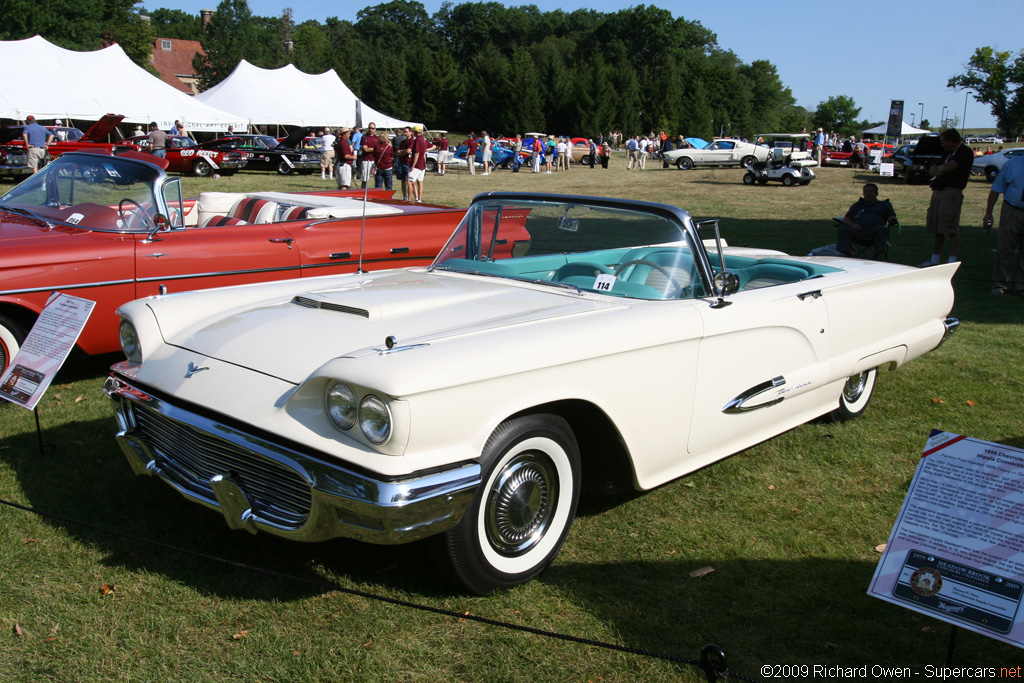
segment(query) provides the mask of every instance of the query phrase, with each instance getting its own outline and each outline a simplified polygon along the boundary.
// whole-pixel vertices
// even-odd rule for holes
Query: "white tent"
[[[0,63],[8,65],[0,73],[0,117],[22,120],[30,114],[42,119],[57,118],[95,121],[110,113],[125,115],[125,122],[147,124],[154,120],[162,130],[170,129],[176,119],[183,121],[187,129],[198,131],[226,130],[229,125],[243,128],[247,117],[238,117],[205,104],[165,83],[131,61],[118,44],[93,52],[77,52],[58,47],[38,36],[23,40],[0,41]]]
[[[902,129],[898,137],[904,137],[910,135],[920,135],[930,133],[931,131],[927,129],[922,129],[916,128],[908,124],[904,121],[901,121]],[[887,135],[887,123],[883,123],[873,128],[862,131],[865,134]]]
[[[219,109],[223,109],[245,118],[253,125],[321,126],[363,126],[372,121],[382,128],[392,128],[415,124],[381,114],[362,103],[344,83],[333,69],[319,74],[306,74],[290,64],[277,69],[262,69],[242,60],[229,77],[217,85],[197,95],[196,99]]]

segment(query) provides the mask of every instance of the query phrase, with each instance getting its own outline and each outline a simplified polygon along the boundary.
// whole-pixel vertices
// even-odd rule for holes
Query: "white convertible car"
[[[746,166],[757,161],[763,162],[767,160],[770,149],[764,144],[756,145],[738,140],[723,138],[714,140],[704,149],[692,148],[678,149],[664,153],[664,158],[681,170],[687,170],[697,166]]]
[[[308,542],[343,537],[394,545],[433,535],[440,564],[468,590],[480,594],[528,581],[553,561],[569,531],[581,490],[652,489],[817,417],[855,418],[867,408],[880,366],[896,367],[938,346],[955,328],[951,282],[956,263],[924,269],[856,259],[787,256],[781,252],[724,246],[716,221],[696,222],[681,208],[636,201],[537,194],[480,194],[432,266],[250,285],[146,298],[121,306],[121,340],[127,360],[114,366],[103,388],[116,406],[119,442],[134,472],[162,479],[188,499],[219,511],[230,527]]]

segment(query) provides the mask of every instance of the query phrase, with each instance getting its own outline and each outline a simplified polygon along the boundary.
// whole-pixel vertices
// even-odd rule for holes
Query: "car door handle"
[[[292,249],[293,238],[270,238],[268,242],[275,243],[283,243],[287,244],[289,249]]]
[[[801,300],[805,300],[809,297],[814,299],[821,298],[822,294],[821,290],[815,290],[798,294],[797,297]]]
[[[728,402],[722,411],[727,414],[734,414],[748,412],[778,404],[784,399],[780,396],[770,401],[753,406],[745,406],[747,402],[770,390],[786,384],[786,379],[782,376],[778,376],[754,386],[747,390]]]
[[[392,254],[404,254],[410,252],[410,247],[397,247],[391,249],[390,252]]]
[[[329,256],[329,260],[337,260],[348,259],[352,256],[351,252],[339,252],[335,253],[331,253]]]

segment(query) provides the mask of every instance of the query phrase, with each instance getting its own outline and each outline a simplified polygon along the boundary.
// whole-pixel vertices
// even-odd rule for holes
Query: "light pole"
[[[948,108],[948,106],[943,106],[942,113],[940,117],[941,121],[940,122],[940,128],[945,128],[946,124],[946,120],[945,115]]]
[[[967,106],[968,96],[971,91],[967,90],[965,93],[965,100],[963,118],[961,121],[961,135],[963,135],[965,130],[966,110]]]
[[[916,114],[917,113],[911,112],[911,125],[914,126],[915,122],[914,123],[914,118]]]
[[[920,116],[919,120],[919,124],[923,125],[924,118],[923,115],[923,103],[918,103],[918,104],[921,108]]]

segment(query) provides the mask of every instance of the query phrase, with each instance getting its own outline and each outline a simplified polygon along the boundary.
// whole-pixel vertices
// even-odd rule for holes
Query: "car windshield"
[[[493,195],[477,199],[431,267],[436,270],[449,270],[550,286],[575,293],[586,292],[636,299],[659,300],[704,296],[710,289],[701,274],[702,252],[695,248],[690,231],[684,226],[692,222],[685,212],[666,206],[623,201],[571,198],[543,199]]]
[[[247,139],[243,139],[243,145],[250,147],[266,149],[272,149],[278,146],[278,141],[273,137],[266,135],[262,135],[258,136],[253,136]]]
[[[154,165],[121,157],[82,153],[65,153],[0,197],[0,207],[36,219],[98,230],[145,232],[154,226],[152,220],[164,203],[157,200],[156,189],[163,176],[162,171]]]

